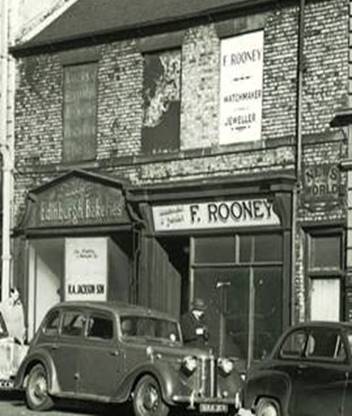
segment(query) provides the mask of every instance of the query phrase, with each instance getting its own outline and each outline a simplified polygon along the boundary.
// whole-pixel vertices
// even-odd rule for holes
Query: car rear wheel
[[[163,401],[160,388],[158,383],[156,379],[150,375],[146,375],[141,378],[138,382],[134,390],[133,401],[133,406],[134,412],[136,416],[166,416],[169,412],[169,408],[167,404]]]
[[[268,398],[261,398],[258,403],[256,407],[256,413],[255,411],[256,416],[280,416],[280,409],[279,405],[274,399]]]
[[[48,382],[47,373],[43,365],[37,364],[31,369],[29,373],[25,392],[27,405],[30,409],[40,411],[48,410],[53,407],[53,402],[52,398],[48,395]]]

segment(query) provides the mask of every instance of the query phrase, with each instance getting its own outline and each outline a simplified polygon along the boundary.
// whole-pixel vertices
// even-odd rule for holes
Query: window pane
[[[261,267],[259,268],[254,268],[254,284],[255,288],[254,311],[254,359],[263,359],[269,355],[279,337],[282,331],[282,267]]]
[[[251,258],[251,254],[253,237],[251,236],[240,236],[240,262],[250,262]]]
[[[340,317],[340,279],[336,278],[327,278],[321,279],[315,278],[311,280],[311,320],[319,320],[338,321]]]
[[[47,335],[55,335],[58,333],[59,319],[59,311],[56,311],[52,313],[48,318],[44,328],[44,333]]]
[[[233,236],[225,237],[203,237],[195,239],[195,263],[213,263],[228,262],[235,263],[235,239]]]
[[[265,234],[261,235],[257,235],[254,237],[255,251],[255,261],[281,261],[283,254],[283,245],[282,236],[278,234]]]
[[[289,358],[300,357],[303,355],[306,339],[306,333],[302,330],[298,330],[288,335],[281,348],[280,352],[280,356]]]
[[[210,335],[208,345],[218,352],[221,342],[223,346],[224,355],[245,359],[247,358],[248,346],[248,324],[249,302],[249,269],[245,268],[215,269],[207,268],[209,269],[196,270],[194,274],[194,297],[203,299],[207,306],[205,313],[205,319],[207,322]],[[220,340],[221,330],[224,334],[224,339]],[[224,318],[222,321],[220,313],[223,313]],[[230,283],[230,285],[221,285],[221,283]]]
[[[307,345],[306,354],[307,357],[318,358],[327,358],[334,359],[338,358],[342,361],[346,358],[346,354],[342,340],[340,335],[337,331],[333,329],[323,328],[313,328],[309,334]]]
[[[146,54],[144,56],[144,65],[143,106],[144,114],[142,132],[142,148],[143,152],[148,154],[161,153],[179,149],[180,104],[181,61],[181,50],[170,50],[166,51]]]
[[[97,99],[96,95],[97,63],[88,63],[84,64],[66,66],[64,70],[64,107],[63,111],[64,131],[64,137],[63,156],[65,161],[72,161],[92,159],[96,156],[96,105]]]
[[[87,336],[101,339],[108,340],[113,338],[113,321],[110,319],[100,317],[96,317],[92,316],[89,320],[88,331]]]
[[[328,236],[311,236],[311,261],[310,263],[311,267],[316,268],[330,267],[341,268],[341,237],[338,235],[330,235]]]
[[[83,332],[85,321],[85,317],[82,313],[76,312],[66,312],[64,315],[63,319],[62,334],[65,335],[76,336],[80,336],[84,333]]]

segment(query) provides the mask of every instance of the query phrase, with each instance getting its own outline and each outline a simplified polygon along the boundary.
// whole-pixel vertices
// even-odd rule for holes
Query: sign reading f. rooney
[[[274,211],[272,203],[265,199],[252,199],[248,200],[238,200],[214,202],[159,206],[155,206],[152,208],[155,231],[159,232],[195,229],[209,229],[220,228],[271,225],[280,225],[280,219]]]
[[[221,40],[221,60],[220,83],[220,117],[219,136],[220,144],[226,144],[257,140],[261,139],[262,105],[263,65],[263,30],[251,33],[237,36]]]

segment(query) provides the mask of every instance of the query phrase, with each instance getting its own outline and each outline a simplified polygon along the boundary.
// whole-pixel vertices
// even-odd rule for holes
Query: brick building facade
[[[340,165],[348,156],[348,131],[335,122],[341,109],[349,105],[349,0],[307,0],[304,9],[303,53],[299,54],[300,2],[241,1],[205,2],[179,8],[174,0],[167,11],[155,0],[155,7],[132,14],[136,1],[125,5],[125,25],[116,18],[115,26],[108,25],[118,13],[116,3],[107,1],[96,11],[92,2],[78,2],[36,37],[12,49],[18,64],[16,103],[15,217],[17,228],[14,238],[15,276],[25,299],[30,336],[47,308],[56,300],[87,297],[125,300],[141,303],[180,315],[196,296],[205,298],[214,317],[211,327],[213,346],[231,354],[231,342],[240,345],[242,359],[263,358],[282,329],[292,323],[308,319],[348,319],[350,315],[346,261],[347,215],[347,172]],[[227,58],[234,66],[237,59],[256,60],[241,49],[241,38],[246,45],[256,39],[252,50],[263,56],[262,64],[247,66],[258,86],[252,95],[238,95],[229,80],[225,83]],[[228,133],[220,120],[229,105],[238,112],[241,99],[250,107],[249,120],[245,115],[228,118]],[[83,262],[92,257],[105,259],[93,261],[92,272],[82,272]],[[106,293],[100,298],[93,283],[97,281]],[[252,123],[259,131],[240,135]],[[296,80],[300,68],[303,80],[301,91]],[[84,6],[87,18],[80,22]],[[254,100],[260,108],[253,111]]]

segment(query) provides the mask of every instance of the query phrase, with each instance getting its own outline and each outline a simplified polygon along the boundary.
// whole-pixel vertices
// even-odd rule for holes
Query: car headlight
[[[196,357],[192,356],[186,356],[183,360],[182,364],[182,368],[186,371],[187,374],[191,374],[196,370],[197,366],[197,361]]]
[[[234,365],[233,361],[227,358],[219,358],[218,363],[219,368],[222,370],[225,375],[227,375],[231,373],[234,369]]]

